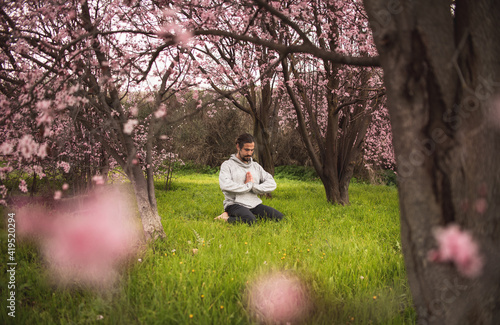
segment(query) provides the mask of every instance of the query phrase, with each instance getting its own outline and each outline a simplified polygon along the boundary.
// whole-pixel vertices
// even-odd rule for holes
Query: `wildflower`
[[[225,308],[224,307],[222,304],[220,307],[221,310]]]
[[[190,313],[189,318],[192,318],[195,317],[191,314]]]
[[[373,299],[376,300],[377,298],[377,296],[373,296]]]
[[[203,299],[205,297],[202,293],[201,298]]]

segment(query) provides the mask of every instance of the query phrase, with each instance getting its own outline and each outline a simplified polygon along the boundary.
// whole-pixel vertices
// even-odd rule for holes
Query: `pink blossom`
[[[465,231],[461,231],[458,225],[452,224],[445,228],[438,228],[434,233],[434,235],[438,244],[438,249],[429,251],[428,258],[434,262],[453,262],[460,273],[469,278],[474,278],[480,275],[483,266],[483,262],[478,250],[478,246],[469,233]]]
[[[59,286],[83,285],[98,289],[106,289],[113,285],[125,260],[132,257],[137,250],[139,239],[139,232],[134,217],[134,209],[129,205],[125,195],[112,188],[104,188],[90,194],[84,198],[77,198],[65,208],[61,205],[53,210],[48,210],[44,207],[29,205],[18,210],[16,215],[20,233],[25,237],[30,234],[41,246],[51,276]]]
[[[58,190],[54,192],[54,200],[58,200],[62,198],[62,192]]]
[[[103,185],[105,182],[103,176],[99,175],[94,175],[96,176],[93,176],[92,180],[94,181],[96,185]]]
[[[124,124],[123,131],[123,132],[127,134],[131,134],[136,126],[138,125],[138,120],[134,119],[130,119]]]
[[[27,185],[24,179],[23,179],[20,181],[19,188],[23,193],[27,193],[28,191]]]
[[[130,112],[132,116],[137,117],[139,110],[137,106],[138,105],[132,105],[134,106],[130,107]]]
[[[162,104],[160,107],[154,114],[157,119],[159,119],[165,116],[166,116],[166,109],[165,105]]]
[[[29,159],[34,155],[36,154],[38,149],[38,145],[33,139],[31,135],[24,135],[19,141],[18,146],[18,150],[24,158]]]
[[[14,149],[12,143],[8,141],[4,141],[0,146],[0,154],[5,155],[10,155],[13,151]]]
[[[43,159],[47,157],[47,148],[48,144],[46,143],[44,143],[40,145],[38,149],[37,156]]]
[[[62,190],[68,190],[69,189],[69,185],[66,183],[65,182],[62,186]]]
[[[251,284],[247,293],[248,306],[250,314],[259,322],[267,324],[282,324],[299,322],[307,316],[311,308],[311,303],[307,288],[298,277],[282,272],[279,272],[263,276]]]
[[[65,173],[69,173],[70,169],[70,167],[71,167],[69,163],[65,162],[58,162],[57,164],[57,168],[62,167]]]
[[[178,43],[183,46],[186,47],[189,42],[193,37],[193,35],[192,33],[188,31],[183,31],[185,32],[179,32],[175,39],[177,43]]]

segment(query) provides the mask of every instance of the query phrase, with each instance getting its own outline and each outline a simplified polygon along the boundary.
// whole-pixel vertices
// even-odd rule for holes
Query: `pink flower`
[[[46,157],[47,157],[47,148],[48,144],[46,143],[44,143],[40,145],[37,153],[38,156],[43,159]]]
[[[482,257],[480,255],[478,251],[478,246],[469,233],[465,231],[461,231],[458,225],[452,224],[445,228],[438,228],[434,233],[434,235],[438,244],[438,249],[429,251],[428,257],[430,261],[437,262],[453,262],[460,273],[469,278],[474,278],[480,275],[483,265]]]
[[[18,150],[24,158],[29,159],[34,155],[36,154],[38,149],[38,145],[33,139],[31,135],[24,135],[19,141],[18,146]]]
[[[27,193],[28,191],[27,185],[25,181],[26,180],[21,180],[19,185],[19,189],[24,193]]]
[[[3,142],[0,146],[0,153],[4,155],[8,155],[12,153],[14,149],[12,143],[11,143],[7,141],[5,142]]]
[[[71,167],[69,163],[65,162],[58,162],[57,165],[58,169],[60,167],[62,167],[65,173],[69,173]]]
[[[54,200],[60,200],[62,197],[62,192],[58,190],[54,192]]]
[[[123,132],[130,135],[133,131],[134,129],[138,124],[138,120],[134,119],[130,119],[124,124],[123,131]]]
[[[96,176],[93,176],[92,180],[94,181],[96,185],[103,185],[105,182],[103,176],[99,175],[94,175]]]
[[[66,183],[65,182],[62,186],[62,190],[68,190],[69,189],[69,185]]]
[[[166,109],[165,105],[162,104],[160,107],[154,114],[157,119],[159,119],[165,116],[166,116]]]
[[[134,208],[130,205],[125,195],[112,188],[107,188],[102,190],[98,190],[82,198],[78,198],[65,204],[59,204],[50,210],[42,206],[28,205],[16,211],[16,228],[22,237],[35,239],[42,249],[48,269],[56,284],[63,286],[83,285],[98,289],[107,289],[114,284],[121,268],[125,266],[125,261],[133,256],[137,250],[140,237],[139,227],[136,223]]]
[[[282,272],[266,275],[255,281],[249,288],[247,294],[248,306],[250,313],[259,323],[272,324],[282,324],[299,322],[307,316],[311,308],[311,303],[307,288],[298,277]]]

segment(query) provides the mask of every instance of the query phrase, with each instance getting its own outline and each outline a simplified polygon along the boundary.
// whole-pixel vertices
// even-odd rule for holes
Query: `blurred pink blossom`
[[[123,132],[130,135],[133,131],[134,129],[138,124],[138,120],[136,119],[130,119],[124,124],[123,131]]]
[[[96,176],[93,176],[92,180],[94,181],[96,185],[101,185],[105,184],[105,182],[103,176],[99,175],[94,175]]]
[[[65,173],[69,173],[71,167],[69,163],[62,161],[64,162],[58,162],[57,165],[58,169],[60,167],[62,167]]]
[[[154,114],[157,119],[159,119],[167,115],[165,114],[167,113],[165,105],[162,104],[159,108]]]
[[[0,146],[0,153],[4,155],[8,155],[12,153],[14,149],[12,143],[8,141],[4,141]]]
[[[114,188],[100,188],[96,191],[83,198],[77,198],[72,201],[60,204],[51,210],[41,206],[30,205],[21,208],[16,212],[18,230],[21,237],[29,237],[38,239],[52,278],[59,286],[78,285],[83,285],[99,289],[106,289],[114,284],[124,263],[137,252],[140,235],[138,224],[136,223],[134,210],[130,205],[126,195]]]
[[[31,135],[24,135],[19,141],[18,146],[18,150],[22,155],[25,159],[29,159],[38,152],[38,145],[34,140]]]
[[[28,191],[27,185],[25,180],[23,179],[20,181],[19,188],[23,193],[27,193]]]
[[[476,212],[481,213],[479,214],[483,214],[486,212],[488,205],[488,203],[486,199],[484,198],[478,198],[475,202],[475,208]]]
[[[54,192],[54,200],[60,200],[62,197],[62,192],[58,190]]]
[[[438,244],[438,249],[429,251],[428,256],[429,260],[435,262],[453,262],[460,273],[469,278],[474,278],[480,275],[483,265],[483,260],[479,253],[477,244],[468,232],[460,230],[459,226],[455,224],[452,224],[445,228],[439,228],[435,230],[434,235]]]
[[[282,272],[278,272],[262,276],[250,285],[247,294],[247,303],[250,314],[260,322],[267,324],[282,324],[299,322],[306,318],[311,309],[312,305],[308,291],[304,283],[298,277]]]

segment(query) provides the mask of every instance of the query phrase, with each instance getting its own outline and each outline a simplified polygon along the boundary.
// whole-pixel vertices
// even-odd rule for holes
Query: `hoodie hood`
[[[251,157],[249,163],[246,163],[240,160],[236,155],[237,154],[232,154],[230,158],[230,160],[234,161],[235,162],[240,166],[244,168],[248,169],[252,166],[253,162],[253,160]]]

